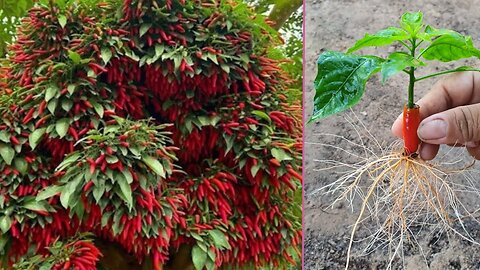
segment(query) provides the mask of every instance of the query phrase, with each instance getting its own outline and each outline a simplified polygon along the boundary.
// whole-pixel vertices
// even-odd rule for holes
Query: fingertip
[[[467,150],[471,156],[478,160],[480,160],[480,146],[476,146],[478,147],[467,147],[466,146]]]
[[[419,150],[420,156],[423,160],[433,160],[438,153],[440,145],[439,147],[439,145],[424,143],[422,143]]]
[[[402,132],[402,114],[400,114],[394,122],[391,129],[393,135],[399,138],[401,138],[403,137]]]

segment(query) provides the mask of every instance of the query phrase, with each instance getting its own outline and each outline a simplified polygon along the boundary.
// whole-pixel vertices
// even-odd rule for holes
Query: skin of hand
[[[465,146],[469,153],[476,159],[480,159],[480,73],[476,72],[460,72],[445,77],[436,83],[428,93],[416,103],[420,106],[421,122],[417,132],[420,139],[422,141],[419,152],[422,159],[429,160],[433,159],[437,154],[441,144],[447,144],[453,146]],[[392,133],[398,137],[402,138],[402,114],[395,121],[392,127]]]

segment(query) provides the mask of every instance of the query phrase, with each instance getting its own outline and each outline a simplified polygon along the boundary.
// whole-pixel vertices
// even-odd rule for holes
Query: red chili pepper
[[[420,141],[417,134],[417,130],[419,126],[420,122],[420,107],[417,105],[415,105],[414,108],[409,108],[406,106],[404,106],[403,117],[403,134],[405,154],[409,155],[413,154],[417,152]]]
[[[10,139],[11,143],[15,145],[19,145],[20,143],[18,139],[14,136],[11,136]]]

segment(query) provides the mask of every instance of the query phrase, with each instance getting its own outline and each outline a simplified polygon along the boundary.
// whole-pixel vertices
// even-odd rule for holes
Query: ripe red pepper
[[[420,107],[417,105],[415,105],[414,108],[409,108],[406,106],[404,106],[403,117],[403,131],[402,129],[404,143],[405,155],[411,155],[417,152],[420,141],[417,134],[417,130],[419,126],[420,122]]]

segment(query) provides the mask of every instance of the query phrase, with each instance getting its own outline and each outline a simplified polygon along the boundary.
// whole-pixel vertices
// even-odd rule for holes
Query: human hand
[[[433,159],[437,155],[440,144],[446,144],[454,146],[465,146],[470,154],[476,159],[480,159],[480,74],[476,72],[464,72],[453,74],[444,78],[435,84],[427,95],[426,95],[416,103],[420,106],[420,112],[422,121],[418,129],[417,134],[422,142],[419,152],[422,159],[429,160]],[[402,138],[402,115],[400,115],[393,124],[392,129],[392,133],[398,137]]]

